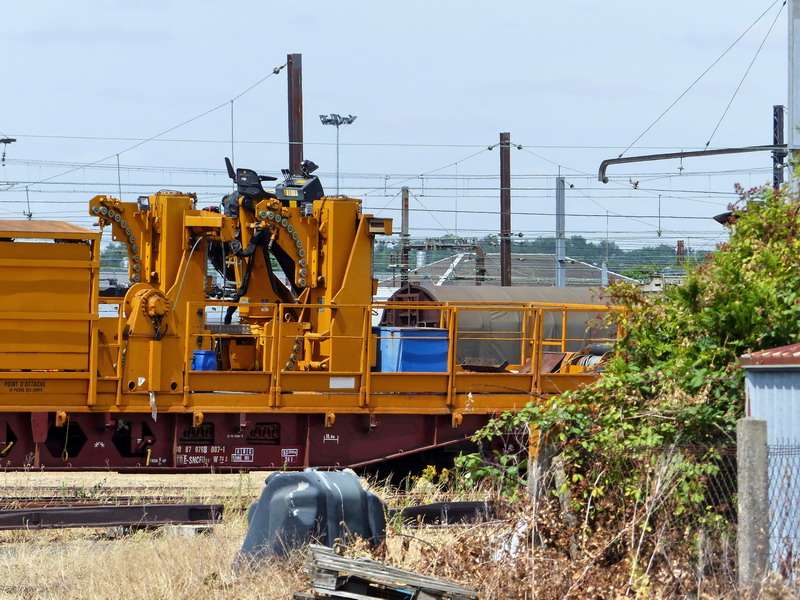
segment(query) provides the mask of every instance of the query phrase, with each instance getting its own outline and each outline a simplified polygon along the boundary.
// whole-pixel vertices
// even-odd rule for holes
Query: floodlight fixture
[[[340,146],[339,141],[339,129],[341,125],[347,125],[351,124],[356,120],[357,116],[353,115],[343,116],[333,113],[329,115],[320,115],[320,120],[323,125],[332,125],[336,127],[336,195],[339,196],[339,178],[340,174],[339,163]]]

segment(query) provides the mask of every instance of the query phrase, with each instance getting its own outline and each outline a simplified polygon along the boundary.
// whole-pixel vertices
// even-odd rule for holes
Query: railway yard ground
[[[168,527],[128,531],[110,528],[37,529],[0,531],[0,600],[79,599],[83,600],[198,599],[285,599],[306,588],[305,552],[283,560],[276,560],[255,571],[233,571],[231,565],[247,531],[245,508],[260,495],[267,472],[232,474],[126,474],[111,472],[29,472],[0,472],[0,502],[7,508],[39,504],[101,504],[173,502],[220,503],[225,507],[223,520],[205,533],[189,536]],[[458,566],[445,564],[450,558],[431,560],[432,552],[456,542],[459,535],[491,525],[409,527],[390,519],[386,549],[377,559],[432,575],[457,579]],[[418,480],[416,488],[403,491],[373,483],[371,487],[393,507],[445,499],[439,489]],[[353,556],[376,556],[363,549],[353,548]]]
[[[287,559],[273,559],[255,571],[231,568],[247,531],[246,507],[260,495],[267,472],[232,474],[125,474],[110,472],[0,472],[0,500],[4,509],[43,503],[95,504],[180,502],[223,504],[223,520],[203,533],[188,536],[180,527],[124,530],[109,528],[30,529],[0,531],[0,600],[181,600],[288,599],[296,592],[309,592],[305,550],[298,551]],[[489,521],[448,525],[423,525],[389,517],[385,547],[374,553],[355,543],[344,552],[350,558],[367,558],[479,590],[483,600],[505,599],[616,598],[626,594],[643,598],[630,586],[634,565],[625,553],[611,560],[607,550],[615,548],[628,529],[602,526],[586,539],[575,535],[578,529],[566,527],[556,500],[532,505],[523,499],[510,505],[496,502],[497,517]],[[704,590],[701,598],[723,598],[732,590],[732,580],[725,572],[698,580],[688,557],[676,556],[670,561],[653,565],[649,586],[659,598],[682,598],[693,585]],[[486,500],[492,496],[485,490],[452,493],[420,476],[401,489],[372,480],[366,485],[392,508],[452,500]]]

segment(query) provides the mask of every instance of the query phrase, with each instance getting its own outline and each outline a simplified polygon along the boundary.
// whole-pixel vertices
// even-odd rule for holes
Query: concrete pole
[[[565,226],[565,179],[559,176],[556,180],[556,228],[555,251],[555,262],[556,272],[555,283],[556,287],[566,287],[566,281],[565,271],[566,251]]]
[[[738,509],[738,531],[737,535],[740,591],[749,590],[753,595],[757,595],[768,571],[770,549],[769,538],[768,460],[767,455],[767,421],[746,417],[737,422]]]
[[[773,145],[782,145],[785,143],[784,138],[784,106],[780,105],[773,105]],[[783,184],[784,180],[783,165],[787,155],[786,151],[778,150],[772,151],[773,159],[773,187],[777,192]]]
[[[501,273],[501,286],[511,286],[511,187],[510,164],[510,132],[502,132],[500,136],[500,204],[501,212],[500,235]]]
[[[797,158],[796,154],[800,148],[800,133],[798,129],[800,125],[800,78],[796,71],[800,64],[800,22],[800,0],[788,0],[788,124],[788,148],[790,164],[793,165]],[[796,192],[799,187],[795,177],[791,165],[789,176],[792,190]]]
[[[289,168],[291,174],[300,174],[300,165],[303,160],[303,111],[302,88],[302,54],[288,54],[287,59],[288,99],[289,155]]]
[[[407,284],[409,276],[408,254],[409,250],[409,189],[406,185],[401,188],[402,198],[401,225],[401,259],[400,263],[401,277],[401,284]]]

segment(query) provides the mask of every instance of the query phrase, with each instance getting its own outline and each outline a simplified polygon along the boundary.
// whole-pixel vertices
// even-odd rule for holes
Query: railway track
[[[7,496],[0,499],[0,530],[27,529],[43,529],[77,527],[153,527],[171,524],[206,525],[221,521],[224,509],[236,512],[246,510],[252,499],[244,499],[238,504],[203,504],[186,502],[184,497],[140,496],[109,496],[98,498],[52,496]],[[496,509],[490,501],[449,501],[387,509],[388,517],[400,516],[405,522],[421,524],[447,524],[494,519]]]
[[[166,525],[211,525],[221,521],[224,508],[222,504],[200,504],[174,503],[140,504],[82,504],[36,507],[21,507],[0,509],[0,530],[17,530],[54,529],[77,527],[101,528],[106,527],[146,528],[158,527]]]
[[[178,504],[187,502],[184,496],[143,495],[141,496],[113,496],[89,498],[54,496],[50,497],[36,496],[9,496],[0,498],[0,510],[80,506],[122,506],[156,504]]]

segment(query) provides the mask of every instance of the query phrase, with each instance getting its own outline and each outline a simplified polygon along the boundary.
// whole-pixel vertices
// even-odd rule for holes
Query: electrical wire
[[[724,52],[708,67],[654,120],[629,146],[619,154],[618,158],[620,158],[629,150],[654,126],[660,121],[663,116],[670,110],[726,55],[776,4],[783,0],[775,0]]]
[[[229,100],[219,105],[163,131],[155,135],[138,142],[120,151],[82,166],[73,168],[61,173],[51,176],[33,184],[36,185],[52,180],[86,167],[91,166],[132,150],[141,146],[179,128],[203,117],[227,105]],[[251,90],[274,75],[278,74],[286,65],[285,64],[279,67],[275,67],[272,72],[255,83],[242,92],[229,101],[238,99]]]
[[[600,231],[596,229],[574,229],[570,231],[570,237],[587,235],[594,236],[599,239],[605,239],[606,233],[618,236],[628,236],[624,239],[631,241],[652,240],[662,244],[666,239],[691,237],[702,238],[712,236],[716,239],[726,234],[726,232],[699,230],[672,231],[670,236],[664,236],[658,238],[652,234],[652,230],[648,228],[647,230],[604,230]],[[545,236],[554,233],[549,229],[515,229],[514,234],[532,235]],[[484,237],[490,237],[485,228],[466,228],[462,231],[478,234]],[[433,232],[439,240],[441,230],[431,227],[414,228],[418,231],[428,231]],[[476,237],[474,236],[460,236],[459,240],[464,237]],[[454,238],[457,236],[449,236]]]
[[[450,231],[440,222],[432,212],[428,210],[419,198],[419,197],[412,192],[409,192],[417,201],[423,208],[426,213],[430,214],[433,219],[437,222],[441,229],[445,231],[447,235],[452,235]]]
[[[168,165],[157,166],[151,165],[127,165],[121,162],[120,169],[124,171],[150,171],[169,174],[178,173],[211,175],[227,178],[226,172],[218,168],[187,167]],[[767,167],[746,167],[731,169],[708,171],[684,171],[679,177],[686,179],[703,176],[725,176],[737,174],[772,173],[772,166]],[[9,165],[62,168],[71,167],[84,168],[84,164],[60,161],[29,159],[7,159]],[[423,175],[429,179],[453,180],[458,181],[477,179],[498,179],[497,173],[464,173],[457,175],[446,173],[431,173]],[[356,179],[369,179],[416,178],[420,175],[405,173],[386,173],[353,172],[340,174],[345,178]],[[675,172],[626,172],[618,174],[620,178],[635,178],[640,181],[647,181],[675,177]],[[514,181],[530,179],[551,179],[555,176],[550,173],[516,173],[511,175]],[[570,179],[584,178],[592,181],[596,180],[596,175],[574,170],[528,151],[532,155],[539,157],[560,167],[574,172]],[[97,164],[85,168],[89,170],[105,170],[116,169],[115,165]]]
[[[141,182],[121,184],[117,181],[96,181],[88,182],[71,181],[67,182],[43,182],[42,185],[59,186],[84,186],[88,189],[94,187],[106,188],[120,186],[124,188],[151,189],[163,187],[164,182]],[[437,197],[436,192],[457,192],[464,197],[482,198],[493,197],[479,194],[466,194],[466,192],[499,192],[501,188],[497,186],[432,186],[428,185],[424,193],[418,195],[426,197]],[[736,196],[737,192],[732,190],[669,189],[644,187],[640,185],[635,190],[641,192],[706,195],[713,196]],[[586,190],[601,194],[601,198],[623,198],[640,197],[635,195],[617,195],[620,190],[608,190],[601,188],[580,187],[576,184],[572,184],[571,190],[579,191]],[[187,181],[183,182],[171,182],[167,185],[174,187],[191,187],[195,189],[227,189],[228,185],[223,183],[195,183]],[[534,186],[512,185],[512,189],[516,196],[525,196],[527,192],[535,192],[539,191],[552,192],[553,187],[543,186]],[[8,183],[18,187],[35,185],[35,181],[20,180]],[[362,188],[354,186],[350,190],[374,190],[374,188]],[[16,192],[19,190],[9,188],[0,192]],[[46,189],[32,191],[42,194]],[[83,190],[75,190],[84,193],[90,193]],[[63,190],[56,190],[57,194]]]
[[[595,176],[585,172],[565,166],[566,165],[561,165],[528,150],[524,145],[518,146],[521,150],[557,166],[561,169],[569,170],[583,176],[590,177],[594,178]],[[622,185],[628,187],[621,183],[612,179],[610,183],[614,185]],[[604,210],[606,209],[601,206]]]
[[[395,182],[391,185],[399,185],[416,178],[421,178],[437,172],[451,167],[458,163],[463,162],[481,154],[490,151],[493,146],[485,147],[480,151],[465,157],[459,160],[446,165],[418,175],[411,176],[398,182]],[[376,188],[371,191],[379,191],[386,188]],[[365,196],[372,192],[365,192]]]
[[[555,217],[557,213],[551,212],[514,211],[514,216],[523,217],[531,216],[536,217]],[[661,215],[661,219],[690,220],[697,220],[708,221],[712,217],[704,216],[666,215]],[[618,219],[630,219],[634,218],[645,219],[657,219],[659,215],[625,215],[614,213],[610,213],[607,217]],[[432,215],[436,213],[453,214],[455,211],[448,209],[429,209],[424,207],[420,209],[409,208],[409,212],[428,213]],[[579,218],[606,218],[607,214],[573,213],[566,213],[565,216]],[[462,210],[458,213],[465,215],[471,214],[478,215],[497,214],[493,211],[471,210]],[[402,208],[390,208],[386,211],[397,212],[401,212]],[[369,206],[364,208],[369,211]]]
[[[98,141],[119,141],[124,142],[155,141],[167,143],[179,143],[228,144],[231,139],[177,138],[160,138],[156,140],[150,140],[146,138],[119,136],[91,136],[48,134],[38,134],[16,133],[15,136],[21,138]],[[411,142],[407,143],[391,142],[341,142],[340,146],[365,147],[427,148],[484,148],[485,144],[450,144]],[[529,145],[530,148],[544,149],[583,150],[617,150],[622,146],[616,145],[555,145]],[[642,149],[664,151],[701,150],[703,146],[641,146]],[[286,145],[286,140],[237,140],[235,144],[260,145]],[[304,141],[304,145],[335,146],[335,142],[320,142]]]
[[[571,184],[569,188],[576,191],[580,194],[603,210],[609,213],[621,216],[620,214],[610,210],[589,196],[578,188]],[[562,167],[566,170],[575,171],[585,175],[587,174],[571,168],[566,167],[530,151],[527,151],[528,153],[559,167],[559,174]],[[626,217],[636,222],[643,223],[642,221],[632,217]],[[516,146],[521,150],[526,151],[525,147],[521,145]]]
[[[411,208],[416,213],[426,213],[439,225],[441,230],[427,229],[438,234],[443,230],[449,235],[450,231],[439,222],[435,214],[486,215],[486,211],[476,210],[428,208],[424,199],[443,198],[452,199],[448,192],[457,194],[460,202],[464,200],[466,205],[471,201],[497,197],[491,194],[500,190],[496,185],[477,185],[469,179],[497,180],[497,175],[480,173],[466,174],[458,167],[460,163],[477,156],[489,149],[483,146],[481,151],[421,174],[352,173],[345,177],[383,180],[384,184],[381,188],[372,187],[356,188],[363,189],[370,194],[367,198],[389,197],[389,202],[381,209],[395,212],[401,210],[388,207],[400,191],[390,195],[393,188],[413,179],[422,179],[423,192],[413,194],[421,208]],[[631,193],[619,193],[613,190],[595,189],[583,184],[594,180],[595,175],[567,167],[516,144],[516,147],[539,159],[573,172],[568,178],[574,182],[571,189],[588,201],[592,202],[604,211],[609,210],[597,200],[604,201],[638,199],[647,194],[657,195],[652,189],[640,187],[634,191],[633,186],[620,182],[615,182],[620,189]],[[144,172],[148,170],[169,175],[176,173],[205,175],[206,183],[200,185],[191,183],[177,184],[169,182],[170,187],[189,187],[211,190],[224,189],[227,185],[211,183],[224,174],[221,169],[214,169],[191,167],[149,167],[145,165],[120,165],[120,170]],[[543,182],[555,177],[551,174],[524,173],[512,176],[514,183],[515,198],[552,198],[552,186],[538,185],[539,179]],[[725,198],[736,193],[713,190],[695,190],[683,188],[679,190],[668,190],[662,197],[683,201],[699,202],[719,207],[719,202],[707,201],[682,195],[687,194],[709,198],[715,196]],[[90,187],[95,186],[111,187],[111,182],[64,182],[48,181],[49,189],[32,189],[32,193],[45,194],[88,193],[82,189],[64,190],[66,186]],[[647,243],[653,241],[654,235],[647,235],[652,226],[647,222],[638,221],[648,229],[643,232],[615,232],[615,236],[635,245],[639,242]],[[136,190],[163,186],[163,180],[157,184],[145,183],[121,183],[118,170],[116,185],[127,190]],[[754,174],[758,169],[736,169],[723,173],[709,171],[682,176],[688,181],[691,176],[709,176],[723,175],[733,172]],[[64,162],[48,161],[23,161],[16,158],[18,166],[24,164],[33,167],[64,166]],[[647,214],[626,214],[616,211],[610,211],[615,219],[656,219]],[[541,212],[515,211],[515,215],[522,217],[550,217],[553,213]],[[692,221],[707,220],[709,217],[669,215],[664,219]],[[594,219],[608,217],[604,214],[570,213],[570,217]],[[75,201],[56,200],[32,201],[37,204],[47,204],[77,205]],[[79,214],[85,221],[91,218],[82,210],[60,210],[58,214]],[[587,235],[605,236],[606,232],[588,228],[575,233]],[[661,241],[687,235],[682,231],[670,230]],[[700,232],[690,231],[690,236],[701,236],[705,239],[712,234],[719,237],[719,229],[712,232]],[[521,234],[550,233],[550,230],[522,229]],[[456,175],[441,172],[453,166],[461,172]],[[485,233],[485,229],[465,229],[458,227],[465,232]],[[444,185],[426,185],[425,178],[440,182]],[[671,181],[672,173],[652,173],[647,175],[661,175]],[[102,170],[116,167],[96,164],[92,168]],[[216,198],[212,192],[199,195],[204,198]],[[639,181],[645,179],[640,174],[630,173]],[[18,187],[23,182],[14,182]],[[20,214],[7,211],[3,211],[9,214]],[[519,185],[527,180],[531,183]]]
[[[783,10],[783,7],[786,6],[786,0],[784,0],[767,32],[737,86],[732,96],[705,145],[706,149],[709,146],[720,125],[728,112],[734,100],[742,86],[754,63],[759,55],[763,47],[776,23]]]

